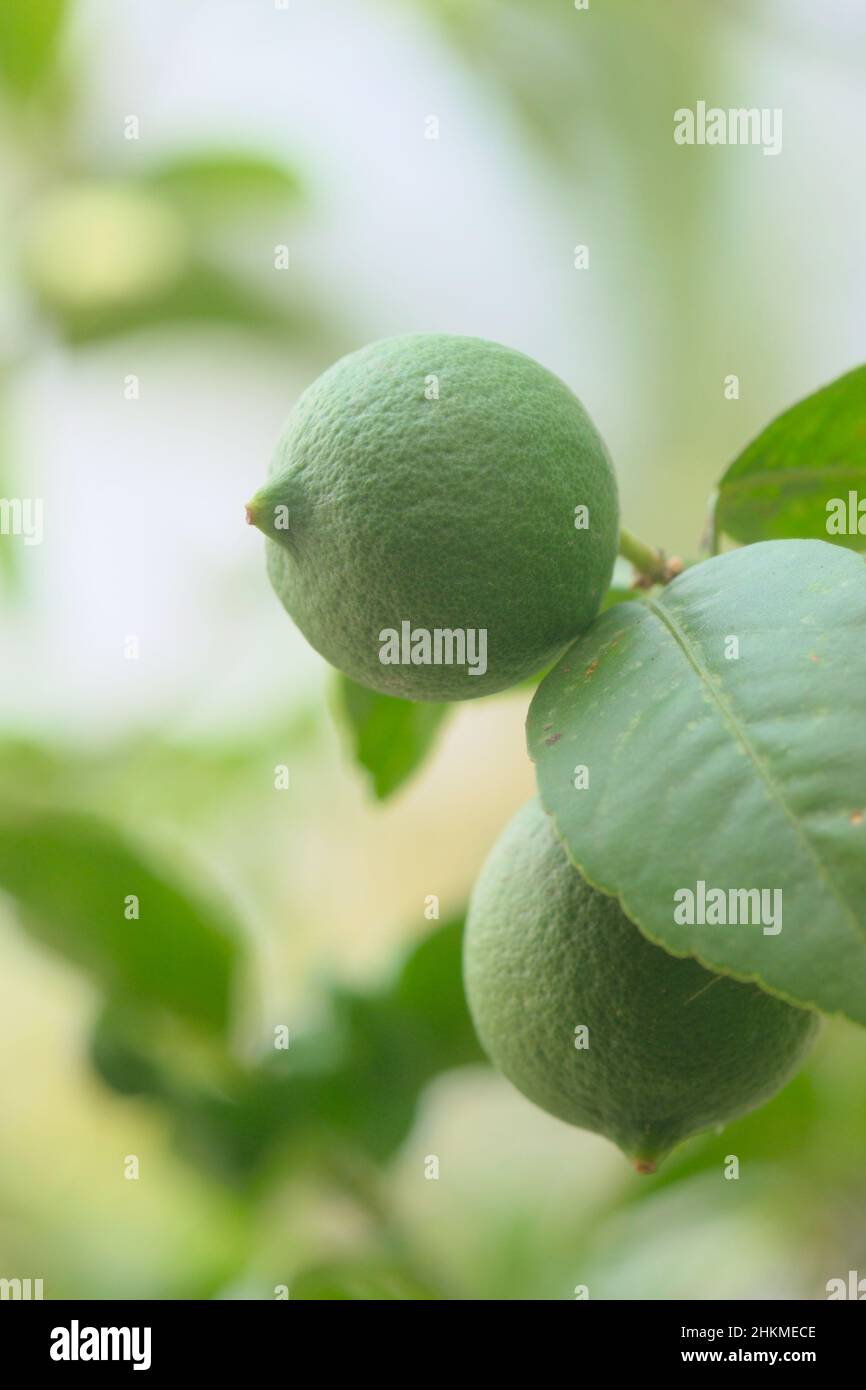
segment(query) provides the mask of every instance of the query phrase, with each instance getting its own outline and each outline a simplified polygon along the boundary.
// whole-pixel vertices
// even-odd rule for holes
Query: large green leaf
[[[718,557],[688,570],[653,600],[619,606],[606,613],[572,646],[540,688],[529,711],[528,736],[543,802],[576,863],[595,886],[620,897],[625,911],[650,939],[719,970],[759,982],[782,997],[866,1022],[866,564],[853,553],[813,540],[763,543]],[[698,888],[782,890],[782,931],[766,935],[761,925],[683,925],[674,921],[675,891]],[[589,785],[578,790],[577,767],[588,768]],[[734,637],[739,645],[739,659],[727,658]]]
[[[241,952],[241,938],[224,908],[199,902],[108,827],[95,820],[70,814],[19,815],[0,818],[0,887],[22,908],[22,921],[34,935],[77,964],[88,969],[112,995],[131,995],[137,1003],[157,1006],[215,1033],[227,1030]],[[129,899],[138,898],[138,919],[125,915],[135,909]]]
[[[383,695],[359,685],[340,673],[336,682],[339,711],[349,731],[355,759],[370,775],[376,798],[384,800],[400,787],[419,767],[431,749],[440,726],[450,709],[448,704],[414,702]]]
[[[828,504],[838,498],[848,511],[849,492],[866,501],[866,365],[847,374],[803,400],[774,420],[729,467],[720,482],[716,510],[717,528],[743,543],[782,538],[811,538],[828,540],[858,550],[866,549],[866,505],[860,530],[855,518],[853,530],[837,534],[828,532]]]

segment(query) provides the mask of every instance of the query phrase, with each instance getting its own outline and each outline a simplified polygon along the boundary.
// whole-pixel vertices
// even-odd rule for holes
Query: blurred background
[[[0,1278],[43,1278],[45,1297],[388,1298],[572,1299],[581,1284],[596,1298],[824,1298],[826,1281],[866,1267],[866,1041],[856,1028],[831,1021],[806,1071],[755,1116],[683,1146],[655,1179],[637,1178],[611,1144],[542,1115],[484,1065],[465,1015],[459,979],[459,923],[474,876],[501,827],[535,786],[522,737],[528,689],[449,711],[394,710],[340,686],[291,625],[266,583],[262,538],[244,526],[243,503],[261,482],[283,422],[301,390],[335,357],[380,336],[422,330],[489,336],[533,355],[575,387],[608,442],[618,470],[625,524],[666,549],[696,555],[709,493],[728,462],[776,412],[863,359],[866,15],[857,0],[733,0],[713,8],[682,0],[592,0],[587,12],[556,0],[7,0],[0,12],[0,283],[0,497],[44,501],[43,543],[0,535],[0,1020]],[[784,109],[783,149],[676,147],[672,112],[697,103]],[[740,1180],[723,1179],[725,1154],[740,1156]]]

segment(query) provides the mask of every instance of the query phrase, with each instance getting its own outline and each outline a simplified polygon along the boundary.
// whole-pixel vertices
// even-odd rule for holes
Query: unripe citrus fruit
[[[616,900],[591,888],[572,864],[538,801],[531,801],[518,812],[490,854],[472,895],[465,942],[465,977],[469,1005],[480,1039],[493,1062],[524,1095],[554,1116],[613,1139],[641,1172],[650,1172],[673,1146],[702,1130],[728,1121],[770,1098],[798,1069],[819,1027],[817,1016],[766,994],[756,986],[711,973],[692,959],[676,958],[648,941],[624,914]]]
[[[268,570],[276,592],[308,640],[329,661],[357,681],[382,692],[419,700],[453,700],[487,695],[531,676],[551,661],[594,617],[609,582],[619,538],[616,482],[604,444],[577,398],[565,384],[535,361],[508,348],[479,339],[444,335],[412,335],[378,342],[338,361],[303,394],[291,417],[275,456],[270,480],[248,505],[248,518],[268,536]]]

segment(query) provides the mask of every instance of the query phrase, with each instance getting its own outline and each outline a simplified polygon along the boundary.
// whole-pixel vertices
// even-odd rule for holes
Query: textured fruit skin
[[[791,1006],[751,985],[709,972],[692,959],[675,958],[648,941],[622,912],[617,901],[590,887],[569,860],[538,800],[519,810],[491,852],[472,895],[466,931],[464,968],[468,1002],[481,1041],[492,1061],[525,1096],[558,1118],[611,1138],[642,1171],[651,1171],[674,1145],[704,1129],[730,1120],[770,1098],[798,1069],[820,1026],[816,1014]],[[574,1028],[581,1023],[589,1027],[589,1049],[576,1050]]]
[[[362,684],[389,694],[420,700],[455,700],[487,695],[536,674],[591,622],[609,583],[618,543],[618,504],[615,478],[605,446],[579,401],[563,382],[531,359],[508,348],[476,338],[421,334],[379,341],[335,363],[301,396],[279,444],[269,482],[249,505],[250,519],[268,535],[268,569],[275,591],[307,639],[328,661]],[[467,665],[382,665],[380,633],[405,621],[415,629],[487,629],[487,673],[471,676]],[[278,504],[289,507],[289,530],[274,529],[271,520]],[[575,529],[575,507],[589,506],[589,528]],[[438,378],[438,400],[425,397],[432,376]]]

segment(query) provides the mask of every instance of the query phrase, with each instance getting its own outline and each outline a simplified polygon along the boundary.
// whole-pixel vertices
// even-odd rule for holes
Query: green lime
[[[572,864],[538,801],[531,801],[517,813],[491,852],[472,895],[465,944],[465,977],[469,1005],[481,1040],[492,1061],[525,1096],[558,1118],[613,1139],[640,1171],[649,1172],[677,1144],[700,1131],[728,1121],[769,1099],[798,1069],[819,1028],[818,1016],[774,998],[755,986],[709,972],[693,959],[675,957],[649,942],[621,910],[617,900],[591,888]]]
[[[418,700],[454,700],[487,695],[528,678],[550,663],[595,616],[609,582],[619,540],[616,482],[605,446],[579,401],[564,383],[532,359],[493,342],[447,335],[413,335],[377,342],[337,362],[302,394],[279,445],[269,481],[248,506],[248,518],[268,536],[268,571],[277,594],[307,639],[328,661],[357,681],[381,692]]]

